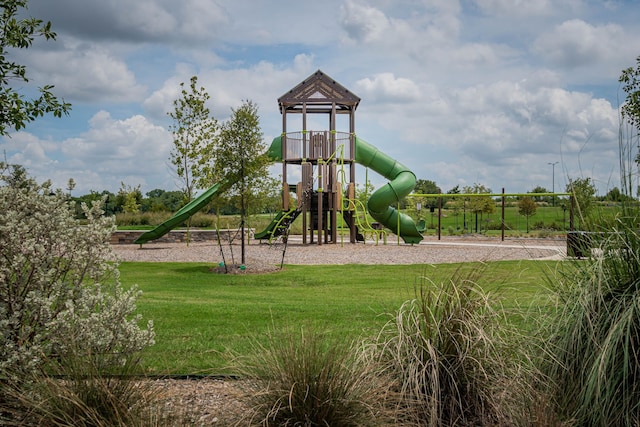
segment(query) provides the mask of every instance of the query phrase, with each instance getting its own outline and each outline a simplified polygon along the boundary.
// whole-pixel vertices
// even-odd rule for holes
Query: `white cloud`
[[[404,78],[397,78],[391,73],[379,73],[372,78],[367,78],[357,81],[355,87],[357,93],[371,101],[379,101],[384,103],[389,102],[407,102],[416,101],[421,98],[420,89],[418,85],[410,79]]]
[[[69,41],[65,50],[59,50],[41,51],[34,55],[27,58],[29,69],[36,81],[42,81],[55,85],[55,93],[64,98],[82,101],[104,101],[127,102],[140,100],[147,89],[138,83],[134,74],[128,67],[125,61],[103,46]]]
[[[121,120],[114,120],[107,111],[102,111],[91,117],[89,130],[77,136],[58,142],[42,140],[27,132],[18,132],[1,146],[7,151],[9,163],[23,164],[38,180],[51,179],[56,187],[65,188],[68,178],[74,178],[77,184],[76,192],[85,193],[92,189],[99,191],[106,189],[116,192],[122,180],[131,185],[141,184],[148,192],[147,186],[163,184],[169,190],[172,186],[171,174],[166,165],[171,145],[171,136],[166,130],[151,123],[142,116],[134,116]]]
[[[576,3],[576,1],[569,1],[565,0],[561,2],[553,2],[550,0],[475,0],[475,2],[482,11],[489,15],[517,15],[521,16],[542,15],[550,15],[554,12],[554,8],[560,7],[559,3],[567,4]]]
[[[290,67],[286,68],[279,68],[268,62],[261,62],[249,68],[214,69],[201,71],[198,75],[198,84],[204,87],[211,98],[208,105],[213,116],[220,120],[224,120],[231,114],[231,108],[239,107],[243,100],[250,99],[258,105],[262,121],[263,130],[267,136],[271,134],[278,134],[281,121],[277,105],[277,99],[287,91],[315,71],[313,56],[301,54],[295,57]],[[173,101],[179,97],[179,82],[188,82],[190,77],[196,73],[188,67],[180,67],[177,71],[175,76],[165,82],[163,86],[148,97],[144,102],[145,109],[158,118],[173,110]]]
[[[359,42],[367,42],[376,41],[382,39],[392,26],[385,14],[381,11],[364,3],[348,0],[341,8],[341,17],[340,21],[349,38]]]
[[[46,140],[42,140],[32,134],[25,132],[20,132],[5,140],[0,146],[8,155],[7,161],[11,164],[19,164],[30,170],[34,170],[40,172],[47,171],[56,164],[55,160],[49,157],[50,153],[54,152],[56,147],[54,142]]]
[[[623,38],[623,30],[619,25],[610,24],[595,26],[578,19],[573,19],[564,22],[549,32],[540,36],[534,43],[534,49],[536,53],[555,65],[571,68],[581,67],[608,61],[617,56],[620,46],[620,42]]]

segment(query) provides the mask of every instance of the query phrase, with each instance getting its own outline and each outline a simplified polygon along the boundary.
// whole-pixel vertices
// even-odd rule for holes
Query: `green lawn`
[[[404,301],[413,297],[415,285],[425,282],[440,282],[455,277],[473,277],[487,291],[499,296],[507,309],[543,305],[549,276],[553,274],[559,263],[542,261],[507,261],[503,262],[427,265],[406,265],[286,266],[284,270],[264,275],[223,275],[210,273],[211,264],[197,263],[121,263],[121,282],[126,286],[137,284],[143,292],[137,306],[145,319],[154,319],[157,343],[145,353],[144,364],[150,374],[221,374],[234,372],[229,366],[229,351],[244,354],[251,351],[252,341],[263,338],[269,329],[298,325],[313,325],[349,340],[374,335],[388,318],[383,314],[393,312]]]

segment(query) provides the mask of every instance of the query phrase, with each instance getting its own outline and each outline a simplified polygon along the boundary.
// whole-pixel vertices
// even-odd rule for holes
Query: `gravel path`
[[[303,245],[299,236],[292,236],[286,246],[281,241],[270,245],[254,241],[246,245],[245,262],[247,272],[262,270],[278,266],[282,263],[298,265],[313,264],[426,264],[479,261],[530,259],[561,259],[566,256],[566,239],[516,239],[500,241],[500,239],[479,237],[443,237],[441,241],[434,237],[428,237],[418,245],[397,244],[397,239],[388,238],[387,244],[373,242],[352,244],[311,244]],[[152,243],[141,245],[124,244],[112,246],[122,261],[165,262],[210,262],[217,264],[224,261],[228,266],[240,263],[241,249],[237,242],[232,245],[223,245],[224,256],[215,242],[193,243],[188,246],[183,243]]]

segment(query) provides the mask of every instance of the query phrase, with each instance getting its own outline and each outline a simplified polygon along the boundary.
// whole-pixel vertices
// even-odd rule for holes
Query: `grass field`
[[[388,319],[385,315],[394,311],[405,301],[414,297],[415,288],[422,283],[449,281],[454,278],[470,278],[495,295],[495,301],[517,316],[520,310],[537,309],[547,304],[549,278],[554,276],[561,263],[548,261],[505,261],[503,262],[426,265],[402,265],[288,266],[282,271],[260,275],[221,275],[210,272],[211,264],[197,263],[138,263],[128,262],[120,264],[121,280],[125,286],[137,284],[144,294],[138,301],[139,313],[155,322],[156,344],[145,352],[144,366],[151,374],[233,374],[230,354],[248,354],[256,340],[264,342],[266,333],[270,330],[299,325],[310,325],[347,339],[358,339],[376,334]],[[523,319],[523,326],[530,323]]]

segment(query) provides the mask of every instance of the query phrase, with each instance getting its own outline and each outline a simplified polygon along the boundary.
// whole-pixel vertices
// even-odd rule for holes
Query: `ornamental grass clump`
[[[130,358],[122,365],[110,368],[110,372],[105,372],[99,357],[88,357],[83,353],[79,355],[68,354],[48,366],[50,372],[46,375],[35,375],[27,381],[17,383],[5,382],[2,388],[6,403],[3,407],[3,425],[11,425],[27,427],[64,427],[68,426],[85,427],[148,427],[166,425],[179,425],[180,418],[169,416],[160,405],[158,396],[150,386],[150,382],[139,378],[139,358]]]
[[[640,424],[640,241],[637,208],[625,209],[608,231],[600,233],[602,239],[595,257],[573,263],[570,270],[556,285],[559,309],[552,326],[549,354],[545,368],[551,381],[551,394],[555,399],[557,412],[565,419],[577,425],[602,426],[636,426]]]
[[[378,337],[375,352],[383,376],[393,379],[387,404],[393,413],[396,425],[459,426],[512,425],[529,416],[525,407],[535,399],[531,387],[533,370],[525,367],[524,347],[520,347],[519,334],[516,329],[509,326],[506,316],[494,307],[487,294],[472,280],[456,278],[438,285],[423,278],[417,289],[415,299],[405,302],[385,326]]]
[[[370,366],[363,364],[358,347],[308,327],[300,327],[300,329],[292,328],[270,334],[267,345],[256,344],[255,350],[243,369],[246,376],[251,379],[250,403],[253,410],[246,421],[248,425],[275,426],[359,426],[376,425],[376,407],[380,400],[380,385]]]

